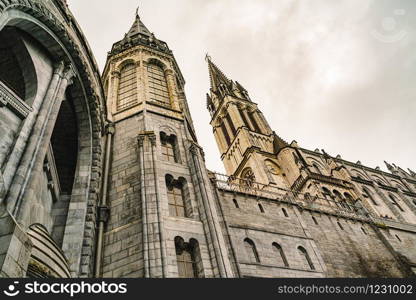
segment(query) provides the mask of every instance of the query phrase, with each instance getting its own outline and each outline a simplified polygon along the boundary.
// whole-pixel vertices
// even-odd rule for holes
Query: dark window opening
[[[178,158],[177,139],[175,135],[172,135],[168,136],[163,132],[161,132],[160,135],[161,145],[162,151],[162,155],[165,161],[173,162],[178,163]]]
[[[167,194],[169,210],[170,216],[181,217],[188,217],[186,209],[184,194],[184,185],[182,181],[178,180],[173,180],[168,174],[166,177]]]
[[[250,257],[250,260],[253,262],[260,263],[260,259],[255,245],[253,241],[247,238],[244,241],[245,246],[247,253]]]
[[[239,209],[239,205],[236,199],[233,199],[233,202],[235,206],[235,208]]]
[[[202,263],[199,251],[199,246],[196,240],[191,239],[189,243],[185,243],[181,237],[175,237],[175,246],[177,262],[178,270],[178,276],[181,278],[196,278],[201,277],[198,266]]]
[[[305,259],[308,264],[310,269],[313,270],[315,270],[315,268],[309,255],[305,248],[304,249],[301,245],[300,247],[299,245],[298,250],[301,256]]]
[[[232,120],[229,114],[227,114],[226,117],[226,119],[231,129],[231,131],[234,137],[235,137],[236,133],[236,129]]]
[[[224,122],[222,122],[220,126],[225,139],[228,147],[231,143],[231,139],[227,130],[226,126]]]
[[[285,267],[289,267],[289,264],[284,252],[282,248],[279,244],[275,243],[272,244],[272,245],[275,251],[276,253],[277,251],[278,256]],[[280,264],[280,261],[279,262]]]

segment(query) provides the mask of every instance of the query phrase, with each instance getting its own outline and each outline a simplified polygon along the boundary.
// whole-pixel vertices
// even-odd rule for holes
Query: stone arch
[[[126,66],[131,64],[136,65],[137,63],[134,59],[128,58],[126,59],[125,59],[120,62],[116,65],[115,70],[117,72],[121,72],[122,69]]]
[[[0,69],[0,79],[4,82],[11,81],[9,87],[27,104],[31,105],[35,97],[37,90],[37,73],[30,54],[24,40],[22,38],[23,32],[10,26],[5,26],[1,31],[0,41],[2,39],[2,45],[0,46],[1,56],[0,62],[2,65]],[[30,39],[30,36],[25,35],[25,39]],[[2,71],[7,71],[7,74],[2,74]]]
[[[393,180],[391,181],[392,185],[393,185],[401,191],[407,191],[408,189],[401,183],[395,180]]]
[[[362,171],[356,169],[352,169],[351,172],[353,175],[353,176],[364,179],[368,179],[368,176]]]
[[[0,1],[0,31],[6,26],[15,27],[31,35],[39,44],[48,49],[49,54],[52,59],[70,67],[74,75],[72,86],[66,91],[73,101],[76,114],[78,133],[78,158],[75,173],[75,181],[72,191],[72,195],[68,210],[68,215],[76,216],[76,220],[72,220],[67,224],[62,248],[68,258],[71,272],[77,276],[81,275],[81,265],[86,265],[84,276],[89,276],[88,270],[92,267],[91,257],[85,257],[81,263],[81,251],[74,249],[91,248],[87,252],[92,252],[92,244],[83,244],[84,237],[93,236],[95,229],[95,208],[97,204],[100,178],[101,154],[101,133],[103,129],[105,111],[102,88],[98,68],[95,64],[88,45],[83,41],[84,37],[75,23],[69,28],[62,24],[42,3],[19,0],[11,2]],[[14,173],[23,174],[27,181],[27,189],[22,190],[18,182],[11,177],[7,201],[9,208],[23,226],[27,227],[32,220],[26,216],[30,210],[30,199],[34,197],[30,192],[30,187],[34,185],[32,180],[37,173],[41,172],[46,144],[32,135],[27,141],[19,139],[16,143],[20,145],[28,144],[21,153],[16,153],[17,159],[20,163]],[[34,118],[32,123],[27,121],[28,125],[35,125],[36,121]],[[75,34],[68,34],[66,30],[74,30]],[[53,127],[52,120],[45,128]],[[30,153],[30,149],[37,151]],[[29,168],[30,164],[34,168]],[[89,226],[85,226],[88,221]]]
[[[388,182],[387,184],[386,180],[379,176],[374,174],[373,175],[372,173],[371,178],[378,183],[380,183],[384,185],[388,185]]]
[[[162,68],[163,71],[165,72],[169,70],[174,71],[170,69],[169,69],[166,64],[159,59],[155,57],[151,57],[146,60],[147,65],[152,64],[156,65]]]
[[[326,169],[322,162],[321,163],[318,159],[308,156],[307,159],[310,165],[314,167],[314,168],[318,167],[319,171],[317,170],[320,174],[325,174],[326,170]]]
[[[172,127],[168,125],[161,125],[159,128],[159,132],[163,131],[164,132],[169,135],[170,135],[174,134],[173,135],[177,136],[177,134],[176,130]]]

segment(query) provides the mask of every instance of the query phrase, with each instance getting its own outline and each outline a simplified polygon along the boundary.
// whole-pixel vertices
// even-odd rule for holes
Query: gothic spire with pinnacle
[[[228,78],[217,66],[212,60],[211,58],[207,53],[206,58],[207,63],[208,61],[208,66],[210,81],[210,86],[211,92],[218,94],[227,94],[231,95],[251,101],[247,91],[241,84]]]
[[[126,36],[132,38],[130,37],[134,36],[139,33],[149,36],[153,35],[152,34],[143,23],[141,20],[139,13],[139,7],[136,9],[135,20],[132,26],[126,35]]]
[[[225,75],[212,61],[211,57],[207,54],[206,57],[206,61],[208,62],[208,66],[210,79],[210,85],[211,89],[215,92],[219,90],[220,85],[223,84],[228,87],[231,83],[231,82]]]

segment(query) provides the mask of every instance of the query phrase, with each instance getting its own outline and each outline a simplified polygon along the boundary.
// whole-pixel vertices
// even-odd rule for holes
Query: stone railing
[[[215,173],[212,179],[213,183],[218,189],[231,192],[247,194],[252,196],[266,198],[275,201],[290,203],[297,206],[301,209],[310,210],[341,217],[359,220],[367,222],[371,222],[372,219],[367,211],[360,205],[360,201],[357,201],[354,205],[345,201],[342,203],[338,201],[312,196],[296,191],[280,188],[276,186],[263,184],[240,178],[230,177],[226,175]]]

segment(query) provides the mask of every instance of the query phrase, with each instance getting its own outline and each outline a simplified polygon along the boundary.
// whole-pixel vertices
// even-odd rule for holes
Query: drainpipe
[[[99,278],[101,274],[102,257],[104,229],[104,227],[108,220],[109,214],[109,209],[107,205],[107,195],[108,187],[109,171],[111,163],[110,160],[111,155],[112,139],[115,131],[114,124],[111,123],[106,126],[106,145],[105,154],[106,152],[105,160],[105,164],[103,176],[102,197],[98,209],[98,222],[99,220],[98,229],[97,247],[96,254],[96,259],[94,277]]]

